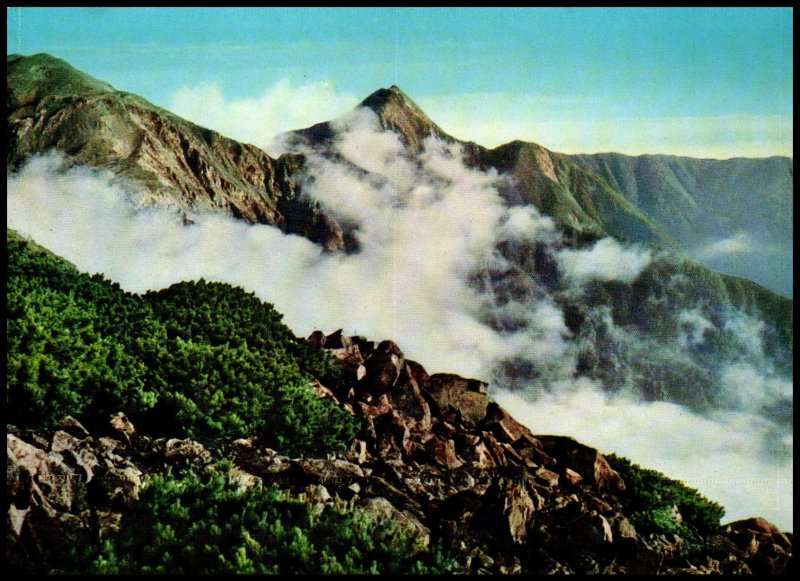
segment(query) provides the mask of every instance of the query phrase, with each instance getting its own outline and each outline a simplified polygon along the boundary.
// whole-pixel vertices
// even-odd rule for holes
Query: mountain
[[[302,164],[302,159],[288,155],[276,160],[252,145],[242,144],[182,119],[132,94],[120,91],[77,70],[64,61],[45,54],[30,56],[9,55],[7,59],[7,165],[9,169],[19,168],[30,156],[55,149],[66,154],[68,166],[79,164],[108,170],[142,194],[144,203],[165,203],[177,207],[188,221],[193,212],[219,211],[252,223],[272,224],[288,232],[301,234],[331,250],[344,248],[342,229],[312,204],[300,198],[289,177]]]
[[[793,172],[793,159],[785,157],[717,160],[660,155],[627,156],[615,153],[570,156],[578,165],[600,177],[677,240],[681,247],[705,264],[732,274],[752,279],[788,297],[792,294]],[[727,240],[738,240],[739,244],[722,253],[724,246],[714,253],[714,244]]]
[[[244,291],[216,283],[185,281],[161,291],[133,296],[96,276],[87,278],[9,233],[19,271],[9,292],[9,341],[16,350],[9,373],[19,425],[9,428],[10,456],[21,461],[9,502],[9,529],[24,545],[15,562],[33,562],[48,543],[47,528],[67,522],[69,535],[111,534],[143,474],[174,464],[195,466],[202,446],[233,462],[241,482],[279,484],[308,499],[330,496],[371,506],[437,540],[446,541],[469,570],[499,572],[611,572],[685,569],[687,550],[702,557],[690,564],[705,571],[777,571],[791,552],[791,539],[760,520],[718,530],[717,510],[683,488],[564,437],[535,435],[490,400],[490,393],[513,393],[535,407],[552,396],[590,388],[595,402],[630,402],[638,411],[676,413],[738,440],[733,453],[748,481],[785,477],[792,458],[793,303],[748,279],[717,273],[689,259],[692,225],[718,213],[711,201],[732,171],[740,184],[771,183],[777,209],[791,186],[791,167],[744,162],[703,172],[705,160],[692,160],[648,172],[607,172],[581,156],[566,156],[520,140],[491,149],[449,137],[397,87],[376,91],[352,115],[378,124],[351,130],[346,116],[288,135],[289,152],[275,159],[92,78],[48,55],[8,56],[8,163],[10,192],[32,156],[59,150],[66,166],[101,168],[166,214],[176,208],[186,223],[215,213],[305,236],[329,252],[323,254],[302,240],[263,228],[253,254],[220,257],[214,280],[241,270],[270,277],[246,278],[253,291],[316,315],[344,303],[341,326],[391,319],[395,343],[317,332],[300,342],[278,323],[281,316]],[[173,222],[152,256],[137,230],[113,248],[142,252],[144,268],[168,270],[207,254],[184,248],[186,228]],[[421,359],[443,345],[481,360],[481,377],[470,379],[408,360],[399,346],[421,328],[429,344],[417,346]],[[86,210],[66,256],[77,263],[93,230],[109,230]],[[243,568],[264,543],[241,533],[229,558]],[[677,451],[685,456],[704,453],[696,471],[714,479],[718,445]],[[326,448],[331,439],[347,439],[349,417],[359,420],[359,431],[346,455]],[[719,216],[721,234],[748,213],[738,209]],[[613,473],[639,492],[625,497],[620,485],[601,490],[603,477],[617,483]],[[196,483],[193,476],[163,483],[166,495]],[[109,472],[87,489],[95,463],[100,458]],[[763,202],[752,223],[766,224],[772,203]],[[124,567],[135,556],[94,561]],[[666,185],[693,173],[694,187]],[[54,473],[26,487],[45,464]],[[704,541],[713,542],[713,552],[694,553]],[[718,172],[718,190],[702,181]],[[356,138],[355,154],[338,146]],[[81,491],[92,494],[91,509],[82,503]],[[293,546],[308,556],[314,551],[299,541]],[[77,429],[65,415],[82,413]],[[616,433],[610,423],[585,424]],[[306,388],[313,381],[324,405]],[[298,450],[314,461],[286,457]],[[775,181],[755,176],[773,170]],[[196,518],[174,509],[185,522]]]
[[[501,192],[510,204],[532,204],[546,214],[554,218],[560,227],[582,236],[597,237],[609,235],[668,246],[675,246],[675,241],[656,223],[605,182],[582,168],[568,157],[554,153],[537,144],[517,141],[490,150],[475,143],[461,141],[447,134],[437,125],[398,87],[379,89],[358,104],[375,112],[383,129],[396,132],[411,151],[420,152],[425,138],[432,137],[448,142],[460,144],[465,150],[467,161],[472,166],[483,169],[493,167],[512,179]],[[324,148],[330,144],[334,131],[331,122],[325,122],[292,132],[287,142],[290,147],[296,148],[302,144]]]

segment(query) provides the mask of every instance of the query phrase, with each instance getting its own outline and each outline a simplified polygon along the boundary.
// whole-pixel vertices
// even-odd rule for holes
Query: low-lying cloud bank
[[[747,358],[726,370],[732,403],[704,416],[667,401],[644,402],[631,395],[608,396],[599,382],[575,377],[578,350],[560,305],[535,284],[521,297],[502,297],[492,275],[516,272],[498,245],[547,243],[564,279],[577,288],[591,281],[633,281],[654,259],[649,250],[606,239],[585,250],[556,250],[560,237],[552,221],[531,207],[506,207],[497,190],[503,177],[467,167],[457,146],[428,139],[421,157],[409,157],[395,133],[382,131],[372,111],[359,110],[336,121],[335,157],[308,149],[303,191],[353,228],[361,246],[358,254],[327,254],[307,240],[264,225],[251,225],[220,215],[197,215],[194,225],[184,225],[170,208],[138,206],[137,196],[107,173],[78,168],[63,171],[59,154],[36,157],[9,179],[7,224],[89,272],[101,272],[134,293],[161,288],[182,280],[203,278],[239,285],[274,304],[297,335],[320,329],[396,340],[407,356],[424,364],[428,370],[489,379],[503,362],[519,361],[544,374],[519,382],[514,393],[494,387],[497,399],[536,432],[561,432],[687,481],[727,507],[729,519],[759,513],[785,528],[792,529],[791,428],[780,428],[765,415],[763,398],[791,398],[791,381],[783,381]],[[689,309],[679,317],[685,331],[682,343],[669,346],[675,353],[703,344],[710,322],[704,312]],[[609,337],[634,345],[638,338],[608,322]],[[745,379],[751,391],[741,391],[735,381]]]

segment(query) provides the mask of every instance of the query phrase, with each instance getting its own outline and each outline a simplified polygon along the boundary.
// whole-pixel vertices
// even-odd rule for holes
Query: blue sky
[[[632,154],[657,152],[709,157],[792,155],[793,93],[793,11],[789,8],[741,9],[631,9],[547,8],[469,9],[395,8],[220,9],[98,8],[8,8],[8,53],[48,52],[101,79],[229,135],[266,147],[275,132],[305,126],[341,114],[378,88],[397,84],[435,121],[454,136],[492,146],[520,137],[563,152],[619,151]]]

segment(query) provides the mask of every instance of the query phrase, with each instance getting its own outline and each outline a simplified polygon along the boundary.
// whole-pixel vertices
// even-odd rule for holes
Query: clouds
[[[793,121],[791,117],[776,115],[736,115],[674,116],[630,115],[630,96],[602,99],[593,94],[552,96],[536,94],[492,92],[486,93],[415,97],[420,106],[448,133],[460,139],[474,141],[487,147],[494,147],[518,139],[538,143],[554,151],[569,153],[619,152],[630,155],[655,154],[683,155],[701,158],[764,157],[774,155],[793,156]]]
[[[272,142],[280,133],[309,126],[330,119],[355,106],[359,102],[355,96],[337,91],[331,84],[325,82],[301,84],[295,84],[285,78],[264,89],[260,96],[247,98],[227,98],[217,84],[199,85],[181,88],[173,94],[169,109],[177,114],[198,124],[215,130],[231,138],[258,146],[272,155],[280,154],[279,147]]]
[[[710,243],[695,253],[696,257],[700,260],[711,260],[726,257],[732,255],[751,253],[758,246],[748,233],[740,231],[732,236],[715,241]]]
[[[564,249],[557,252],[558,261],[566,277],[576,284],[582,284],[591,280],[609,281],[614,280],[628,283],[632,282],[653,259],[652,251],[638,245],[625,246],[612,238],[606,237],[596,242],[590,249]]]
[[[557,390],[532,401],[524,393],[501,391],[493,393],[496,400],[535,433],[569,435],[604,452],[623,455],[648,468],[656,469],[693,487],[709,498],[722,503],[726,510],[724,522],[761,515],[785,530],[791,530],[793,525],[792,437],[776,435],[772,424],[761,416],[739,412],[722,412],[709,416],[694,413],[679,405],[665,402],[643,402],[626,396],[605,394],[584,381],[570,390]],[[781,439],[780,444],[788,449],[788,454],[770,455],[765,442],[777,438]]]

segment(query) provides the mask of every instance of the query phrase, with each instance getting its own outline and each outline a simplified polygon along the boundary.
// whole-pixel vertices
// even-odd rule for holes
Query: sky
[[[793,155],[793,12],[791,8],[595,8],[92,8],[7,8],[7,54],[49,53],[98,78],[231,136],[265,147],[278,132],[307,126],[343,114],[376,89],[396,84],[450,135],[491,147],[516,139],[534,141],[554,150],[569,153],[616,151],[629,154],[658,153],[711,157]],[[257,120],[244,126],[226,125],[227,112],[251,111]]]

